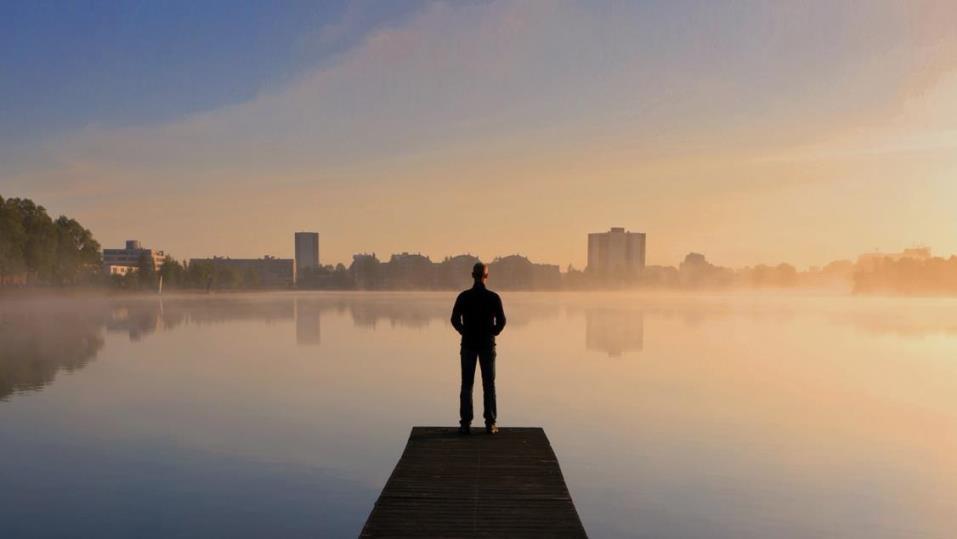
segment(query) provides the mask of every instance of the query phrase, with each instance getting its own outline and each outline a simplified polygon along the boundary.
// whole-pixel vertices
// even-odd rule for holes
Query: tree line
[[[212,261],[195,261],[190,264],[183,263],[167,255],[157,268],[150,257],[144,254],[140,258],[135,271],[122,275],[113,275],[109,277],[109,284],[115,288],[156,290],[161,282],[164,289],[198,289],[202,290],[221,289],[254,289],[263,288],[263,279],[259,272],[251,268],[243,270],[227,266],[216,264]]]
[[[125,289],[156,290],[161,278],[165,287],[177,288],[210,289],[259,288],[263,280],[255,270],[239,271],[232,268],[199,263],[188,266],[168,256],[157,268],[151,257],[143,254],[136,265],[136,270],[123,275],[104,274],[101,246],[90,231],[73,218],[63,215],[53,220],[44,207],[27,198],[4,198],[0,195],[0,286],[106,286]]]
[[[562,274],[555,265],[536,264],[521,256],[510,256],[494,260],[491,265],[495,286],[518,289],[658,288],[811,287],[851,282],[854,293],[957,294],[957,256],[948,258],[930,257],[928,249],[922,256],[887,257],[871,262],[836,261],[824,267],[800,271],[787,264],[732,269],[713,265],[701,254],[691,252],[679,266],[649,266],[642,271],[624,276],[597,276],[570,267]],[[208,261],[196,261],[187,265],[167,256],[157,268],[152,258],[144,253],[135,270],[122,275],[104,275],[100,245],[90,231],[74,219],[63,215],[53,220],[44,207],[26,198],[4,198],[0,195],[0,285],[57,286],[97,285],[128,289],[155,290],[161,281],[164,287],[186,289],[252,289],[265,287],[262,276],[253,268],[240,269]],[[468,285],[471,266],[479,260],[470,254],[450,257],[437,264],[424,255],[403,253],[381,263],[374,255],[355,255],[352,265],[323,266],[299,271],[297,287],[310,289],[386,289],[461,288]]]
[[[957,256],[946,257],[931,257],[924,259],[906,258],[896,259],[889,257],[875,261],[869,268],[861,268],[853,274],[854,293],[871,294],[937,295],[957,295]]]
[[[62,215],[54,220],[48,214],[45,208],[28,199],[14,198],[4,199],[0,195],[0,284],[45,284],[63,286],[91,283],[97,279],[100,273],[102,262],[99,243],[94,239],[91,232],[74,219]]]

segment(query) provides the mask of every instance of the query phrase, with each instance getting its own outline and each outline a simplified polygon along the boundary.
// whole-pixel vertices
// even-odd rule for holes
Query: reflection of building
[[[145,255],[152,263],[154,269],[158,269],[162,264],[165,257],[165,252],[158,250],[143,248],[138,240],[127,240],[126,245],[124,249],[103,249],[103,267],[105,272],[112,275],[124,275],[139,268],[140,259]]]
[[[160,327],[160,304],[144,303],[132,303],[115,307],[111,312],[109,317],[103,321],[107,331],[127,333],[131,341],[137,341],[157,331]]]
[[[634,275],[645,267],[646,237],[644,233],[627,232],[624,228],[616,227],[605,233],[589,233],[588,238],[588,271],[600,275]]]
[[[296,339],[297,345],[320,345],[320,315],[322,304],[315,302],[309,302],[301,299],[297,299],[295,304],[296,320]]]
[[[238,274],[243,275],[251,273],[257,276],[261,285],[265,287],[291,287],[295,282],[296,271],[294,259],[281,259],[268,256],[258,259],[236,259],[219,257],[196,259],[190,259],[190,266],[197,264],[210,264],[214,269],[225,268],[234,271]]]
[[[294,234],[295,244],[295,262],[297,271],[307,270],[319,267],[319,233],[315,232],[297,232]]]
[[[637,310],[600,308],[586,310],[586,349],[604,352],[611,357],[617,357],[628,351],[641,351],[643,347],[643,311]]]

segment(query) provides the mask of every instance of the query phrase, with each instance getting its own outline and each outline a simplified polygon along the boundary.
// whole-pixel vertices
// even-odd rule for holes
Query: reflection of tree
[[[182,312],[187,315],[190,322],[199,324],[214,323],[243,320],[254,320],[270,322],[281,320],[293,320],[295,312],[294,299],[289,296],[260,296],[253,294],[247,296],[241,295],[226,297],[213,297],[203,296],[180,298],[163,300],[164,312],[178,313]]]
[[[514,294],[504,293],[503,298],[504,308],[507,319],[507,326],[506,331],[513,330],[524,327],[535,321],[539,321],[557,317],[561,311],[561,305],[553,300],[541,300],[550,297],[545,295],[518,293]]]
[[[860,331],[880,335],[893,335],[901,337],[909,337],[922,338],[935,335],[943,335],[952,336],[957,335],[957,309],[946,304],[925,305],[918,309],[897,309],[892,312],[882,311],[866,311],[833,313],[828,318],[829,322],[833,322],[854,327]]]
[[[436,297],[428,296],[426,298],[396,294],[380,295],[376,294],[367,296],[359,295],[348,299],[347,304],[355,326],[374,329],[380,320],[387,320],[392,327],[422,328],[428,326],[432,320],[439,320],[448,318],[451,313],[451,302],[455,300],[444,297],[440,300]]]
[[[72,300],[0,301],[0,400],[20,391],[38,390],[51,383],[60,370],[78,370],[94,359],[104,345],[103,329],[126,334],[134,341],[181,326],[226,323],[235,321],[296,323],[296,343],[319,345],[321,316],[350,319],[357,328],[374,328],[381,323],[401,328],[419,328],[433,324],[453,335],[448,321],[454,293],[408,293],[348,292],[344,293],[190,295],[124,297],[89,301]],[[775,300],[738,302],[729,297],[664,296],[660,297],[596,297],[513,293],[503,294],[508,320],[507,333],[564,313],[585,318],[585,348],[612,356],[643,350],[645,316],[649,320],[698,326],[733,317],[782,325],[800,317],[810,317],[870,332],[915,337],[937,334],[957,335],[957,309],[952,302],[915,303],[904,300],[877,303],[852,299],[814,303]]]
[[[344,305],[351,314],[355,326],[373,329],[381,321],[388,321],[391,327],[421,328],[427,326],[434,321],[449,325],[449,331],[453,331],[449,322],[455,295],[447,293],[422,295],[398,293],[394,294],[361,293],[347,296],[342,296],[340,305]],[[558,315],[560,308],[558,304],[553,302],[529,301],[527,295],[510,304],[510,297],[505,297],[505,310],[507,318],[507,327],[514,329],[528,324],[530,321]]]
[[[110,332],[127,332],[133,341],[158,331],[169,330],[180,324],[209,324],[245,320],[270,322],[284,320],[295,320],[297,325],[297,340],[302,344],[318,344],[319,318],[323,312],[347,313],[356,327],[374,329],[379,323],[386,322],[392,327],[423,328],[434,322],[447,323],[455,296],[448,293],[412,293],[347,292],[343,293],[305,293],[297,295],[273,295],[243,294],[215,296],[206,295],[141,298],[128,298],[111,301],[106,323]],[[525,325],[531,321],[558,315],[561,306],[553,302],[533,300],[523,297],[505,305],[509,327],[516,328]]]
[[[593,308],[585,310],[586,320],[586,349],[604,352],[611,357],[617,357],[628,351],[641,351],[643,347],[644,330],[643,321],[644,313],[640,310],[636,310],[620,308]]]
[[[146,336],[161,330],[167,331],[187,322],[198,324],[208,324],[244,320],[253,320],[270,321],[292,319],[294,315],[294,304],[291,298],[262,297],[258,296],[215,297],[203,296],[181,296],[169,298],[127,298],[110,302],[110,310],[104,322],[108,331],[113,332],[128,333],[131,340],[137,341]]]
[[[18,392],[39,390],[52,382],[60,370],[71,372],[83,367],[93,360],[103,346],[104,340],[101,331],[101,323],[96,315],[72,312],[44,313],[32,311],[25,313],[0,312],[0,400],[5,400],[11,395]]]

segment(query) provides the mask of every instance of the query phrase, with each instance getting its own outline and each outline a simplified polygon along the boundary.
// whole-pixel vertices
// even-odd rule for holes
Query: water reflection
[[[448,316],[445,311],[450,310],[450,306],[431,298],[424,301],[408,301],[408,296],[388,294],[368,297],[358,301],[354,298],[339,298],[337,303],[349,311],[353,324],[357,327],[369,329],[375,329],[380,322],[388,322],[390,327],[421,328],[427,327],[432,321]]]
[[[155,333],[190,325],[209,325],[240,321],[271,323],[295,322],[295,343],[300,346],[320,346],[323,314],[348,317],[354,327],[372,331],[384,323],[391,328],[420,329],[447,322],[452,294],[369,293],[365,294],[335,293],[331,294],[141,297],[88,300],[13,301],[0,305],[0,400],[16,392],[38,390],[52,382],[59,370],[76,371],[94,359],[104,344],[102,332],[127,335],[131,343],[140,341]],[[937,302],[925,305],[914,299],[902,309],[878,308],[883,300],[847,298],[836,301],[792,300],[743,302],[731,298],[655,297],[591,297],[584,295],[552,296],[540,294],[512,294],[508,296],[510,331],[559,316],[582,319],[586,349],[618,358],[643,351],[647,320],[679,320],[690,328],[731,316],[786,323],[800,315],[822,316],[833,324],[847,325],[866,332],[911,337],[957,333],[953,304]]]
[[[957,441],[955,301],[751,296],[696,296],[506,293],[509,327],[500,339],[500,411],[506,425],[543,425],[547,430],[587,529],[594,537],[953,537],[957,526],[954,448]],[[12,301],[0,299],[0,412],[0,518],[7,536],[355,536],[401,450],[411,424],[452,424],[457,416],[456,336],[447,325],[452,293],[284,293]],[[111,529],[90,517],[110,514]],[[56,520],[44,517],[52,505],[59,508]]]
[[[643,349],[644,341],[644,314],[643,310],[600,308],[590,308],[585,311],[586,327],[586,349],[603,352],[610,357],[621,357],[624,353],[633,351],[639,352]]]
[[[173,317],[161,317],[162,308],[158,308],[139,306],[118,305],[110,309],[104,323],[107,331],[113,333],[126,333],[131,341],[139,341],[145,337],[158,331],[162,321],[163,327],[173,328],[183,322]]]
[[[321,342],[321,303],[298,298],[295,302],[296,332],[296,344],[302,346],[319,345]]]
[[[18,312],[0,311],[0,401],[6,400],[15,393],[39,390],[53,381],[61,370],[71,372],[82,368],[92,361],[104,345],[101,324],[79,312],[26,309]]]

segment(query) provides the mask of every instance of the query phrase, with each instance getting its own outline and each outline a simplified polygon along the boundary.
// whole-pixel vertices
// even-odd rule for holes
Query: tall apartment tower
[[[315,232],[297,232],[294,234],[295,240],[295,263],[297,272],[306,269],[318,268],[319,264],[319,233]]]
[[[599,275],[624,276],[637,274],[645,267],[646,237],[645,233],[629,232],[620,227],[613,227],[609,232],[599,233],[589,233],[588,238],[588,271]]]

